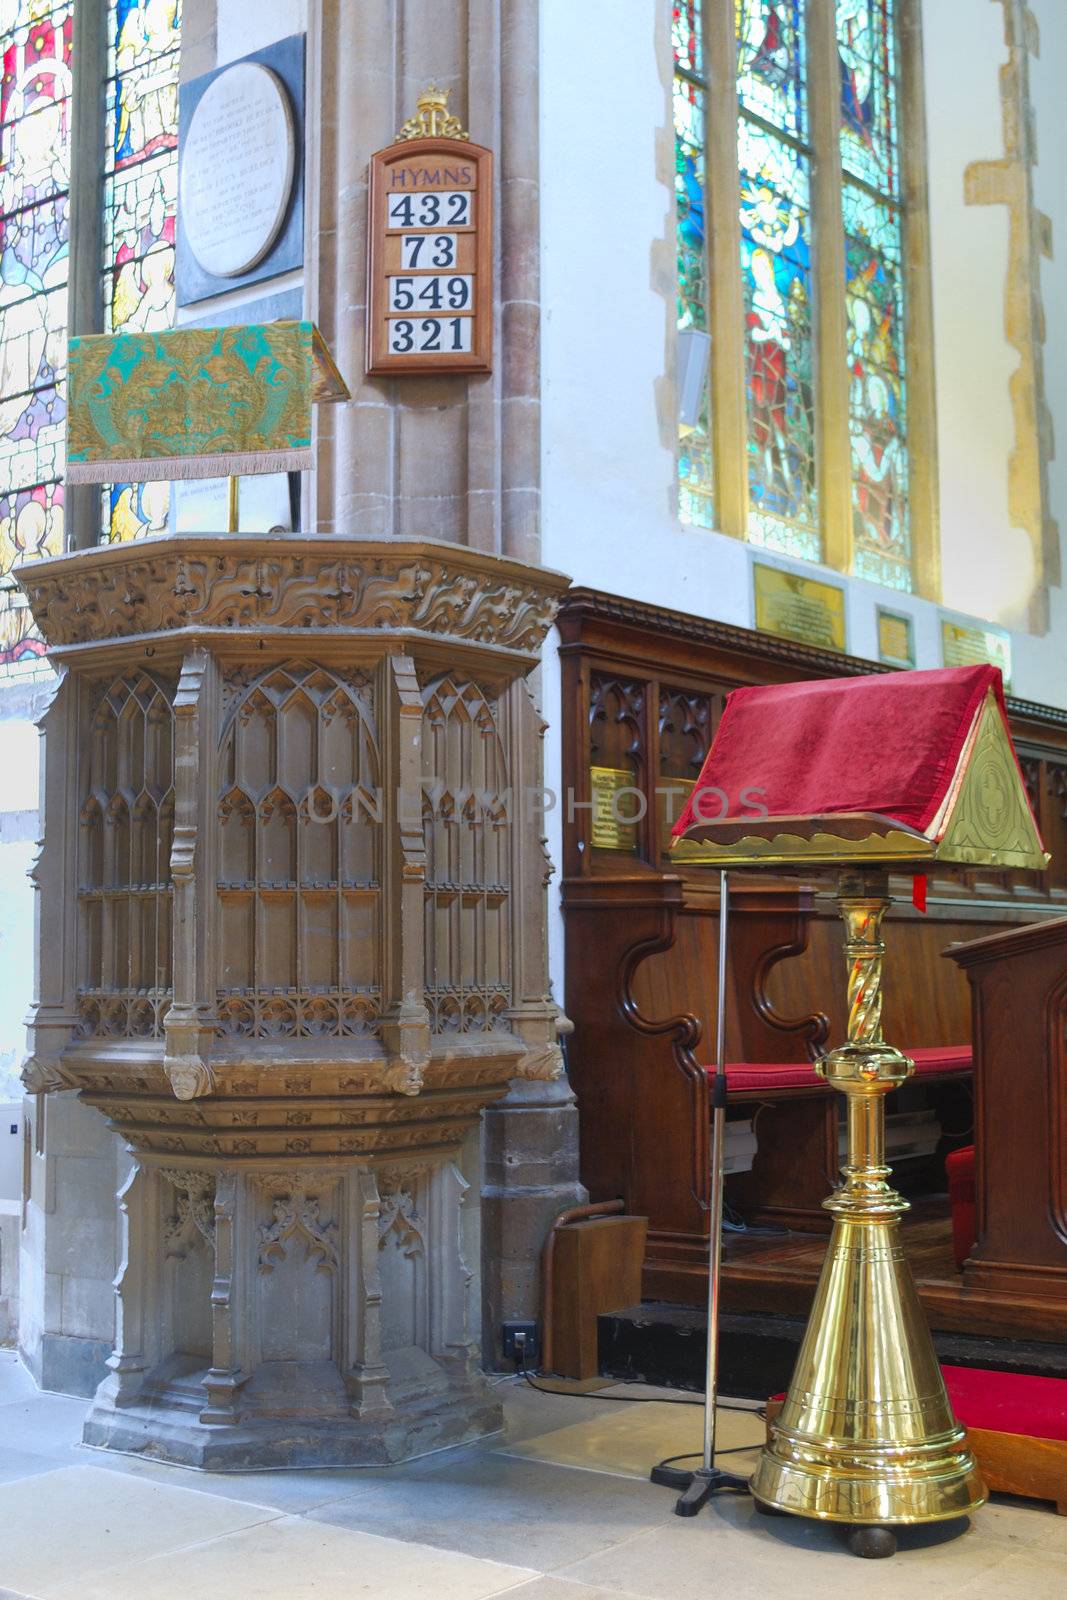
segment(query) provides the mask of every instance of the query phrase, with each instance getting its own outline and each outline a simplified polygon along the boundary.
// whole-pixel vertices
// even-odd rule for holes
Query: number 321
[[[390,319],[388,349],[390,354],[470,352],[472,317],[459,317],[444,319],[431,317],[420,319]]]

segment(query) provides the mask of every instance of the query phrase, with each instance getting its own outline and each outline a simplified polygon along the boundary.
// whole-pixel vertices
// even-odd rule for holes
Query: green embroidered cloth
[[[316,399],[348,399],[348,394],[312,322],[284,321],[266,325],[75,337],[69,340],[67,478],[70,483],[168,480],[301,470],[311,466],[311,406]]]

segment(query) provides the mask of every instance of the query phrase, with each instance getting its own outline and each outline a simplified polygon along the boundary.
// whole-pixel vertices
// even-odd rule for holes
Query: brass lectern
[[[700,847],[699,860],[725,868],[760,868],[790,872],[836,867],[848,973],[848,1039],[815,1068],[846,1097],[848,1138],[842,1181],[825,1203],[835,1219],[816,1297],[786,1399],[749,1487],[766,1509],[856,1525],[858,1554],[882,1555],[896,1548],[891,1526],[959,1517],[981,1506],[986,1494],[964,1431],[954,1417],[902,1244],[901,1219],[909,1204],[891,1187],[885,1157],[885,1096],[910,1076],[914,1063],[882,1038],[882,919],[889,905],[888,871],[972,864],[1039,870],[1047,863],[1008,731],[999,669],[978,667],[741,689],[730,695],[712,749],[674,835]]]

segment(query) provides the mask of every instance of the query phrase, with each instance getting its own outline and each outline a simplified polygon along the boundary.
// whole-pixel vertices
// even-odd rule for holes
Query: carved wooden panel
[[[588,825],[588,843],[594,851],[647,855],[647,795],[634,793],[646,787],[650,766],[645,716],[647,684],[596,672],[590,674],[588,721],[589,732],[588,775],[592,810]]]
[[[660,684],[659,689],[658,724],[659,771],[656,810],[661,850],[668,851],[673,823],[680,814],[698,777],[720,717],[725,697],[720,694],[706,694],[695,690]]]
[[[170,859],[174,817],[173,689],[146,672],[134,668],[106,686],[95,703],[81,763],[81,794],[78,864],[78,1007],[83,1035],[148,1038],[159,1037],[172,992],[172,891]]]
[[[644,729],[645,684],[604,674],[592,673],[590,681],[589,727],[590,731],[590,763],[595,766],[630,767],[636,775],[642,771],[646,757]]]
[[[251,677],[238,672],[227,683],[231,705],[222,740],[218,814],[220,834],[218,891],[220,924],[217,1000],[220,1033],[258,1037],[368,1034],[376,1029],[380,1011],[381,784],[379,755],[370,689],[363,673],[340,675],[306,663],[292,663]]]
[[[509,932],[510,873],[508,833],[512,808],[504,743],[494,708],[477,684],[446,675],[431,681],[423,688],[423,815],[426,851],[425,923],[425,994],[432,1027],[437,1032],[479,1032],[507,1026],[505,1015],[511,1001],[511,956]]]

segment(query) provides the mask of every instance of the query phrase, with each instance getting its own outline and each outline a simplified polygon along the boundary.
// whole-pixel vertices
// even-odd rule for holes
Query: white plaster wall
[[[1031,95],[1036,127],[1037,163],[1034,172],[1034,202],[1052,221],[1053,257],[1042,266],[1042,293],[1046,324],[1044,371],[1046,396],[1052,418],[1056,452],[1049,464],[1050,508],[1060,530],[1061,558],[1067,580],[1067,330],[1067,190],[1063,154],[1067,141],[1067,97],[1063,91],[1067,68],[1067,0],[1029,0],[1040,30],[1041,46],[1039,58],[1031,58]],[[1061,586],[1050,591],[1050,629],[1046,637],[1017,639],[1015,687],[1020,696],[1067,705],[1067,589]]]
[[[217,51],[216,66],[223,66],[279,40],[304,31],[306,27],[306,0],[218,0],[216,29]]]
[[[963,172],[970,161],[999,158],[1003,148],[998,72],[1006,56],[1002,7],[987,0],[923,0],[923,24],[926,67],[927,134],[935,340],[943,590],[946,605],[995,620],[1027,605],[1033,576],[1027,536],[1008,526],[1008,457],[1015,433],[1007,385],[1018,358],[1004,337],[1004,289],[1008,265],[1008,213],[1006,207],[965,205]],[[965,41],[970,68],[960,62],[960,40]],[[1026,550],[1020,570],[1019,543]]]
[[[665,379],[673,308],[653,286],[653,245],[673,230],[671,189],[657,174],[656,155],[669,121],[669,7],[661,0],[589,0],[583,9],[582,34],[597,41],[595,78],[587,52],[577,48],[572,0],[543,0],[541,32],[541,142],[543,449],[543,561],[583,583],[690,611],[747,621],[747,563],[744,549],[734,543],[677,523],[674,451],[660,439],[655,387]]]

